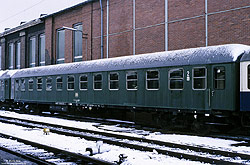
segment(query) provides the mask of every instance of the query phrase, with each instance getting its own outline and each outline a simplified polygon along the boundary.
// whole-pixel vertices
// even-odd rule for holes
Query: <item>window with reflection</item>
[[[69,75],[71,76],[68,76],[67,81],[68,82],[67,87],[68,90],[74,90],[74,87],[75,79],[73,75]]]
[[[46,80],[46,89],[47,91],[51,91],[52,89],[52,78],[51,77],[47,77]]]
[[[85,73],[85,75],[81,75],[79,79],[80,83],[80,90],[87,90],[88,88],[88,77]]]
[[[146,86],[147,90],[158,90],[159,88],[159,71],[157,70],[150,70],[146,72]]]
[[[39,37],[39,66],[44,66],[45,64],[45,34],[41,34]]]
[[[102,74],[100,73],[96,73],[98,74],[94,74],[94,90],[102,90]]]
[[[29,67],[35,67],[35,61],[36,47],[36,38],[35,37],[31,37],[29,40]]]
[[[193,89],[196,90],[205,90],[206,88],[206,68],[202,67],[200,68],[193,68]]]
[[[169,89],[172,90],[182,90],[183,88],[184,76],[184,72],[182,68],[176,68],[178,69],[173,69],[169,70]]]
[[[9,58],[8,62],[9,66],[7,67],[11,70],[15,68],[13,66],[14,62],[14,44],[12,43],[11,42],[8,46],[8,52]]]
[[[30,78],[28,82],[28,89],[29,91],[33,91],[34,86],[34,82],[33,78]]]
[[[82,32],[83,28],[82,24],[76,24],[75,26],[74,24],[74,29],[77,29],[77,31],[74,31],[73,34],[74,41],[73,44],[73,48],[74,50],[73,49],[74,55],[74,62],[81,61],[82,61],[82,39],[83,41],[82,34],[83,36]]]
[[[58,76],[56,79],[56,90],[58,91],[62,91],[63,87],[63,81],[62,76]]]
[[[59,29],[58,31],[57,29],[57,46],[56,51],[57,49],[56,56],[56,60],[57,60],[56,62],[57,64],[64,63],[65,57],[65,30],[63,30]]]
[[[130,71],[126,73],[127,86],[127,90],[137,90],[138,88],[138,81],[137,72],[135,71]]]
[[[20,89],[19,79],[15,79],[15,91],[19,91]]]
[[[218,89],[222,90],[225,89],[225,79],[226,81],[225,76],[225,67],[221,66],[217,67],[215,67],[214,70],[214,89]]]
[[[18,42],[16,43],[16,47],[15,54],[16,52],[15,57],[15,67],[16,69],[20,69],[21,64],[20,66],[21,56],[21,42]]]
[[[37,90],[39,91],[43,90],[42,89],[43,80],[42,77],[38,77],[37,80]]]
[[[112,90],[119,90],[119,75],[116,71],[115,73],[110,73],[109,76],[109,89]]]
[[[25,79],[23,77],[21,80],[21,91],[25,91]]]

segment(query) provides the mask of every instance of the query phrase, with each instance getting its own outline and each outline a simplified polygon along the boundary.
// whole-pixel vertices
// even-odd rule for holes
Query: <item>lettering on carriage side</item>
[[[187,71],[187,75],[186,80],[189,81],[190,81],[190,71]]]

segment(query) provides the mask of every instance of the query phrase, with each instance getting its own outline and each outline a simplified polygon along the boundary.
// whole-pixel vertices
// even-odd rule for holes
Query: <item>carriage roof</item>
[[[151,68],[169,66],[195,65],[202,64],[223,63],[236,62],[244,53],[244,56],[249,58],[250,46],[243,45],[239,44],[230,44],[226,45],[212,46],[207,47],[195,48],[179,50],[172,51],[168,51],[152,53],[130,56],[118,57],[116,58],[102,59],[90,61],[77,62],[73,63],[52,65],[46,66],[23,69],[17,71],[13,74],[12,78],[25,77],[42,76],[51,75],[72,74],[77,73],[98,72],[105,71],[126,70],[130,69]]]

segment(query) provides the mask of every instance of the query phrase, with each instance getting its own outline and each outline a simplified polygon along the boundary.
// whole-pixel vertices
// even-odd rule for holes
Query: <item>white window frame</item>
[[[138,90],[138,76],[138,72],[136,71],[128,71],[126,74],[126,89],[129,90],[134,91]],[[131,81],[136,81],[137,83],[137,88],[129,89],[128,86],[128,82],[133,82]],[[128,81],[128,74],[130,73],[136,73],[136,77],[137,77],[136,79],[129,79]]]
[[[156,91],[160,89],[160,71],[156,69],[154,70],[147,70],[146,73],[146,90],[152,91]],[[155,81],[153,80],[158,80],[159,85],[157,89],[152,89],[150,88],[149,90],[148,85],[148,81]],[[158,73],[158,78],[150,79],[147,78],[148,72],[154,72],[152,71],[157,71]]]
[[[103,88],[103,74],[101,73],[97,73],[93,74],[93,90],[97,91],[101,91]],[[101,82],[101,89],[95,89],[95,83],[97,82]],[[100,74],[102,79],[100,80],[102,81],[95,81],[95,76],[98,75]]]
[[[43,87],[43,78],[41,77],[37,77],[37,91],[42,91]],[[38,88],[39,86],[40,84],[42,88],[40,89]],[[39,79],[41,79],[41,83],[38,82]]]
[[[171,90],[184,90],[184,69],[182,68],[173,68],[175,69],[170,69],[168,72],[168,89]],[[174,79],[175,80],[182,80],[183,82],[183,88],[179,89],[171,89],[170,86],[170,81]],[[172,72],[177,71],[178,70],[182,70],[182,78],[171,78],[170,75]]]
[[[68,75],[67,78],[67,90],[70,91],[74,91],[75,87],[75,76],[73,75]],[[74,89],[69,89],[69,77],[73,77],[74,79],[73,83],[74,85]],[[71,81],[70,83],[72,83]]]
[[[19,91],[20,89],[20,80],[19,79],[15,79],[15,91]],[[0,88],[1,88],[1,87],[0,86]]]
[[[56,78],[56,90],[58,91],[62,91],[63,90],[63,77],[61,76],[57,76]],[[62,89],[60,89],[58,88],[58,84],[62,84]],[[62,80],[62,82],[58,82],[57,80],[60,79]]]
[[[119,73],[117,72],[110,72],[109,74],[109,90],[114,91],[118,91],[119,89]],[[118,82],[118,88],[112,89],[110,88],[111,86],[111,82]],[[111,80],[111,74],[117,74],[118,78],[118,80]]]
[[[47,76],[49,77],[46,77],[46,91],[52,91],[53,85],[52,86],[53,81],[52,83],[53,80],[51,76]],[[51,80],[50,84],[51,82],[51,88],[48,88],[48,83],[49,85],[48,80],[48,79],[52,79]]]
[[[205,67],[193,67],[192,70],[192,89],[198,91],[203,91],[207,89],[207,68]],[[199,78],[202,79],[200,78],[205,78],[205,88],[199,89],[194,89],[194,79],[197,78],[195,79]],[[196,69],[205,69],[205,76],[201,77],[194,77],[194,70]]]
[[[87,91],[88,89],[88,75],[87,74],[83,74],[79,76],[79,89],[82,91]],[[87,83],[87,89],[82,89],[81,87],[81,83]],[[81,81],[81,77],[83,76],[86,76],[87,77],[87,81]]]
[[[28,91],[33,91],[34,89],[34,78],[29,78],[28,83]],[[31,82],[32,80],[32,88],[30,88],[30,87],[31,83],[30,85]]]
[[[21,80],[20,83],[21,91],[25,91],[26,87],[26,82],[25,78],[23,78],[21,79],[19,80]],[[23,80],[23,84],[22,81],[22,79]],[[23,89],[23,87],[24,87],[24,88]]]

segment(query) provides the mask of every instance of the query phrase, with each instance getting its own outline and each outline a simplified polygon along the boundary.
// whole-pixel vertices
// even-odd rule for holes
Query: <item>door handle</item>
[[[216,91],[212,91],[211,94],[213,96],[214,96],[214,92]]]

